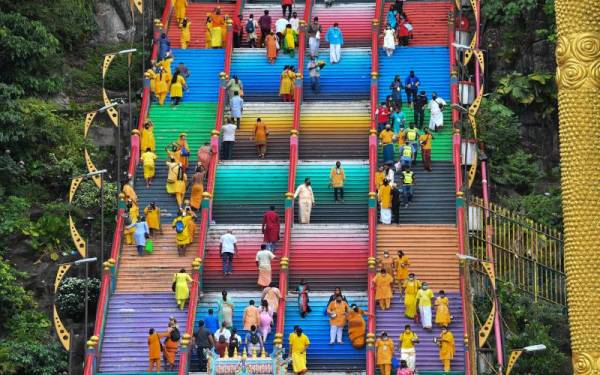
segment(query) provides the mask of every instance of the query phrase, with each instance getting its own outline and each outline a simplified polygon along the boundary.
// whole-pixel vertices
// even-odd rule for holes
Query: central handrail
[[[96,373],[97,354],[100,353],[101,349],[108,308],[108,300],[114,289],[115,285],[116,271],[119,266],[121,245],[123,233],[125,207],[119,204],[117,215],[110,256],[109,260],[104,263],[98,301],[93,335],[87,343],[84,359],[83,375],[92,375]],[[137,129],[141,130],[147,117],[151,100],[150,88],[148,84],[143,90]],[[140,143],[131,141],[131,155],[128,166],[128,176],[133,177],[139,161]],[[172,5],[171,0],[166,0],[161,19],[164,28],[168,24]],[[153,44],[151,56],[151,60],[156,60],[158,53],[158,43]],[[156,41],[160,35],[161,27],[155,29],[153,36]]]
[[[304,16],[300,26],[298,40],[298,72],[296,75],[296,82],[294,96],[294,106],[293,123],[290,138],[289,164],[287,193],[285,195],[285,215],[284,232],[282,256],[280,262],[279,288],[282,296],[278,308],[275,339],[274,342],[275,346],[283,347],[283,335],[284,331],[286,303],[288,288],[289,264],[289,255],[291,244],[291,231],[294,219],[294,194],[295,182],[298,159],[298,135],[300,124],[302,98],[303,94],[303,79],[304,63],[306,52],[306,30],[311,18],[313,0],[307,0],[305,4]]]
[[[224,71],[220,75],[221,83],[219,87],[218,100],[215,122],[215,128],[211,133],[211,148],[212,152],[207,183],[207,189],[203,196],[201,208],[201,223],[196,257],[192,263],[192,277],[193,281],[190,292],[186,330],[182,337],[182,342],[178,372],[178,375],[186,375],[189,371],[189,366],[191,358],[191,341],[193,334],[199,296],[202,290],[203,282],[203,266],[206,253],[206,239],[212,216],[212,201],[215,184],[216,169],[218,164],[219,136],[223,120],[224,107],[226,84],[230,74],[233,45],[232,21],[227,19],[227,35],[225,53]],[[241,13],[242,9],[243,0],[236,0],[236,5],[233,17],[237,17]]]
[[[384,0],[376,0],[375,13],[375,17],[372,21],[371,40],[371,77],[370,96],[371,114],[369,134],[369,188],[368,229],[369,233],[368,248],[368,252],[369,256],[367,261],[368,273],[367,281],[368,309],[369,314],[368,325],[366,360],[366,375],[375,375],[375,332],[376,328],[375,315],[375,299],[373,283],[373,279],[375,275],[376,253],[377,206],[375,179],[375,173],[377,169],[377,125],[375,111],[377,107],[378,95],[378,77],[379,73],[378,60],[378,54],[379,50],[378,41],[380,30],[380,26],[384,4]]]

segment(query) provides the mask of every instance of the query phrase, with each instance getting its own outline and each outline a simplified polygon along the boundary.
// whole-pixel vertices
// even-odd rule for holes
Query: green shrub
[[[56,303],[61,315],[61,316],[70,318],[77,321],[81,321],[84,317],[85,305],[85,289],[86,281],[82,278],[70,277],[63,280],[57,292],[56,299]],[[87,280],[88,292],[88,307],[93,307],[96,305],[100,289],[100,280],[95,278],[91,278]]]

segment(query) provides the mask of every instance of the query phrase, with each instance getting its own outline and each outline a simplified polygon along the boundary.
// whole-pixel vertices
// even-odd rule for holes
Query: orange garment
[[[350,309],[347,303],[343,301],[339,303],[336,301],[332,301],[328,306],[327,311],[330,318],[330,325],[334,326],[341,327],[345,326],[346,322],[346,312]],[[332,313],[335,313],[335,316],[332,317]]]
[[[348,321],[348,335],[352,343],[352,346],[357,349],[360,349],[364,347],[365,343],[366,323],[363,317],[364,313],[362,309],[358,308],[358,312],[353,311],[355,310],[350,310],[347,317]]]
[[[174,341],[173,341],[169,338],[167,338],[164,343],[165,350],[164,351],[164,358],[166,362],[172,365],[174,365],[178,347],[178,342]]]
[[[250,331],[252,325],[253,325],[258,328],[260,324],[260,313],[259,309],[255,306],[254,305],[250,305],[244,310],[243,319],[243,324],[244,330]]]
[[[161,351],[161,349],[160,338],[168,335],[168,333],[155,333],[149,336],[148,337],[148,343],[149,359],[151,360],[156,359],[160,359]]]
[[[275,59],[277,56],[277,47],[276,37],[273,35],[268,34],[270,35],[267,35],[265,41],[267,57],[269,59]]]
[[[391,299],[393,294],[392,288],[392,284],[394,281],[393,277],[389,274],[377,273],[373,280],[375,287],[375,300],[386,299]]]
[[[255,141],[257,145],[261,145],[266,143],[267,142],[267,138],[268,130],[265,124],[261,122],[257,122],[255,125],[254,133],[255,137]]]
[[[379,259],[382,268],[386,270],[386,273],[390,275],[394,275],[394,260],[395,259],[390,256],[387,257],[383,256]]]
[[[396,274],[396,280],[399,281],[403,281],[407,279],[408,278],[410,261],[408,257],[404,255],[401,259],[398,255],[395,260]]]

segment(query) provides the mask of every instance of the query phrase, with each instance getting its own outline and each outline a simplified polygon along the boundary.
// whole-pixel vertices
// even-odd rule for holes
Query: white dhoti
[[[431,306],[419,306],[420,315],[423,329],[424,328],[428,329],[432,328],[432,313]]]
[[[303,224],[308,224],[310,223],[310,219],[312,207],[312,200],[308,199],[300,199],[299,202],[299,211],[300,223]]]
[[[390,208],[381,208],[380,213],[381,218],[381,222],[384,224],[391,224],[392,212]]]
[[[309,43],[310,55],[313,56],[317,56],[320,42],[320,40],[315,37],[310,37],[309,39]]]
[[[339,44],[330,44],[330,62],[332,63],[338,63],[341,57],[341,45]]]
[[[406,362],[408,367],[411,371],[415,371],[416,359],[416,351],[414,348],[406,349],[402,348],[401,351],[401,360],[407,361]]]
[[[439,112],[435,113],[431,113],[430,117],[429,128],[429,129],[434,130],[438,127],[442,127],[443,125],[443,112]]]

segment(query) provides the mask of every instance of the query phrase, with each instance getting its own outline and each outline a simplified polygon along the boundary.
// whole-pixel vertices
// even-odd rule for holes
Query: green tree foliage
[[[60,92],[62,81],[56,69],[61,66],[61,61],[58,41],[44,26],[41,22],[31,20],[17,13],[0,13],[0,49],[2,53],[2,59],[0,59],[0,81],[7,84],[11,84],[28,94],[39,95],[54,94]]]
[[[554,0],[487,0],[481,2],[481,9],[484,19],[496,25],[511,28],[514,32],[516,25],[520,32],[524,25],[528,21],[542,18],[550,22],[545,23],[546,27],[541,27],[534,30],[534,35],[547,38],[553,41],[555,40],[555,29],[554,19],[555,15],[554,8]]]
[[[557,111],[557,89],[555,81],[554,74],[546,72],[538,72],[526,75],[514,72],[499,79],[497,85],[495,92],[512,106],[520,109],[521,113],[526,110],[533,112],[536,118],[539,122],[552,120]]]
[[[524,196],[512,197],[505,197],[501,198],[501,203],[507,208],[519,212],[537,222],[562,229],[563,223],[562,208],[561,191],[557,188],[553,188],[541,194],[537,193],[532,193]]]
[[[85,291],[86,279],[70,277],[64,279],[61,284],[57,293],[56,299],[56,303],[62,317],[66,317],[80,321],[84,317],[85,305]],[[97,301],[100,289],[100,280],[95,278],[91,278],[87,280],[88,292],[88,306],[96,306]]]
[[[50,336],[51,322],[45,315],[36,310],[36,305],[31,296],[21,285],[21,280],[27,275],[17,271],[5,260],[0,257],[0,373],[10,375],[30,374],[36,375],[59,374],[67,368],[66,355],[55,339]]]
[[[523,359],[519,360],[511,373],[517,375],[536,374],[559,375],[570,373],[570,347],[568,319],[561,307],[541,301],[535,302],[530,295],[515,289],[510,283],[498,283],[498,296],[500,301],[502,318],[505,325],[505,346],[508,350],[536,344],[544,344],[548,348],[544,351],[533,354],[524,354]],[[481,320],[486,318],[490,308],[490,303],[488,297],[482,297],[475,300],[476,312]]]

